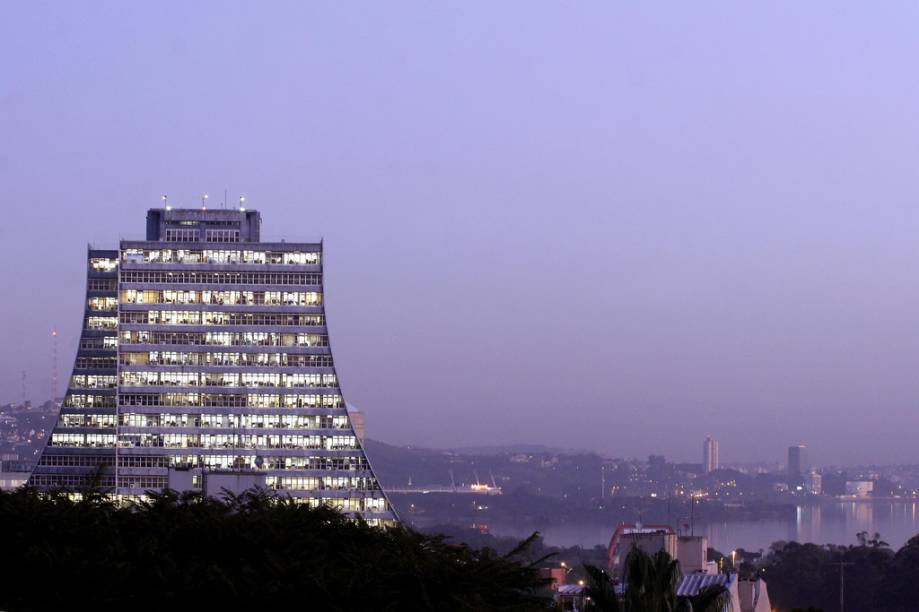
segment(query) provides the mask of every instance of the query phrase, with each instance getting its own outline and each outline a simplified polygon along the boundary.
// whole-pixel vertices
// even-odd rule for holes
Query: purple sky
[[[145,212],[167,192],[173,205],[194,205],[205,190],[218,202],[225,187],[263,212],[265,238],[326,239],[328,308],[333,344],[347,399],[367,412],[368,434],[384,441],[438,446],[522,442],[591,448],[622,457],[656,452],[698,462],[707,433],[720,439],[722,460],[783,460],[787,444],[805,442],[815,462],[919,462],[919,71],[919,7],[913,2],[835,2],[703,3],[414,2],[318,3],[7,2],[0,7],[0,245],[5,299],[0,304],[0,402],[20,399],[20,371],[27,370],[31,398],[48,396],[52,327],[59,327],[61,382],[72,365],[83,303],[85,244],[114,245],[118,237],[142,238]]]

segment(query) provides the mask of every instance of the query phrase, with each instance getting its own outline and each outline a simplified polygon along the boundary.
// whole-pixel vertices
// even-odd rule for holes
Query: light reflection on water
[[[710,546],[724,552],[737,548],[751,550],[768,549],[770,544],[778,540],[835,544],[857,544],[855,534],[861,531],[878,532],[895,550],[919,532],[919,515],[916,502],[865,502],[839,501],[816,506],[798,507],[795,520],[752,520],[710,523],[696,526],[695,535],[707,535]],[[595,545],[607,545],[615,525],[587,524],[572,524],[542,528],[537,525],[492,525],[491,530],[493,534],[524,537],[538,529],[549,545],[591,547]]]

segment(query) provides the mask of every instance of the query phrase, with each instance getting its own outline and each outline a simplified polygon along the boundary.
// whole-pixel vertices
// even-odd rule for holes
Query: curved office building
[[[150,209],[145,241],[122,241],[118,250],[88,250],[86,307],[79,349],[59,419],[29,483],[44,490],[96,487],[125,500],[166,488],[201,491],[211,495],[261,486],[315,505],[325,504],[375,523],[389,523],[395,518],[354,432],[336,374],[324,315],[322,243],[266,243],[259,240],[261,218],[257,211],[178,209]]]

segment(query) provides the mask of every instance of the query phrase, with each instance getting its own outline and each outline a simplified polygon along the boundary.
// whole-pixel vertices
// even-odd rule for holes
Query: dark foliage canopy
[[[864,532],[856,535],[860,545],[851,546],[817,545],[808,543],[780,542],[773,544],[758,572],[767,582],[772,604],[781,610],[800,609],[824,610],[831,612],[839,609],[840,589],[840,572],[845,571],[844,592],[846,610],[868,610],[880,612],[905,612],[919,610],[919,536],[912,538],[896,552],[892,551],[877,533],[872,536]]]
[[[313,509],[255,491],[219,500],[172,492],[152,496],[148,503],[117,507],[100,495],[90,494],[79,501],[24,489],[0,495],[0,609],[11,611],[45,609],[264,609],[280,603],[304,610],[544,610],[551,605],[535,564],[518,561],[521,548],[503,556],[489,549],[475,550],[403,528],[380,529],[345,517],[330,508]]]

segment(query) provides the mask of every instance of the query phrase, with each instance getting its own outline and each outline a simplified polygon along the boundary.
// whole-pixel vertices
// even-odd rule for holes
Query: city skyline
[[[698,462],[700,440],[710,433],[732,461],[784,460],[786,446],[802,439],[822,464],[919,463],[911,433],[919,426],[919,387],[912,372],[919,357],[919,210],[912,162],[919,148],[918,87],[908,60],[919,52],[919,7],[852,3],[650,7],[587,3],[575,9],[541,2],[485,5],[316,7],[280,2],[273,10],[216,4],[132,6],[74,2],[61,6],[11,6],[0,26],[0,52],[11,58],[0,97],[0,178],[5,206],[0,245],[9,300],[1,306],[0,403],[20,400],[23,369],[31,400],[48,397],[53,329],[57,329],[61,384],[77,348],[84,275],[78,263],[87,241],[107,249],[166,193],[173,206],[196,207],[205,192],[214,208],[243,196],[273,222],[270,239],[327,240],[329,324],[352,403],[366,413],[367,436],[394,443],[448,447],[525,442],[596,450],[616,457],[656,454]]]

